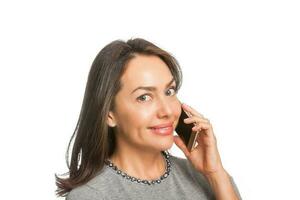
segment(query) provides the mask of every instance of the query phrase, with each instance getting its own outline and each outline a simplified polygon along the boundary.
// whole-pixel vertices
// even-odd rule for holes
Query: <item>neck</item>
[[[165,172],[166,166],[165,159],[161,152],[161,151],[150,152],[148,151],[143,151],[130,148],[117,148],[114,153],[109,159],[122,171],[126,173],[131,176],[141,179],[151,180],[152,179],[158,179]]]

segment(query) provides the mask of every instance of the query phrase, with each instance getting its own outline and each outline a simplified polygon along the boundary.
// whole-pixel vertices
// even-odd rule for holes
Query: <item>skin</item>
[[[200,132],[196,140],[198,144],[190,153],[187,148],[183,142],[178,136],[174,136],[174,141],[176,144],[183,152],[187,158],[192,164],[195,169],[206,177],[214,192],[217,200],[238,200],[239,198],[235,192],[228,173],[223,167],[221,160],[220,155],[218,151],[216,138],[214,134],[212,126],[209,120],[190,106],[182,103],[182,108],[192,116],[183,121],[188,124],[193,123],[197,124],[193,127],[193,131]]]
[[[173,78],[172,74],[165,63],[158,56],[151,56],[139,55],[130,60],[124,73],[121,78],[122,88],[115,97],[115,112],[109,112],[108,121],[108,126],[115,127],[117,147],[115,152],[110,159],[114,163],[122,170],[133,176],[143,179],[156,179],[164,173],[165,169],[165,160],[159,151],[170,149],[173,144],[173,135],[163,136],[153,134],[149,127],[161,124],[172,122],[174,130],[177,124],[181,112],[180,103],[177,98],[175,90],[171,88],[176,86],[175,80],[169,87],[165,87]],[[149,91],[140,89],[132,93],[133,90],[140,86],[152,86],[156,88],[156,91]]]
[[[166,85],[174,78],[166,65],[158,56],[138,55],[129,61],[126,71],[121,78],[121,82],[123,86],[116,96],[115,101],[115,110],[109,112],[107,122],[109,126],[113,127],[116,132],[116,137],[117,147],[115,152],[109,159],[121,170],[132,176],[147,180],[159,178],[165,172],[165,162],[161,152],[171,148],[174,142],[180,148],[196,170],[204,175],[212,187],[217,199],[222,200],[229,199],[233,200],[238,198],[235,193],[228,174],[222,165],[221,159],[217,147],[216,139],[210,121],[201,114],[191,107],[185,104],[181,104],[176,95],[176,91],[171,87],[175,85],[175,81],[167,87]],[[181,107],[192,116],[185,120],[186,123],[197,123],[192,130],[201,132],[197,138],[198,145],[190,152],[187,149],[180,137],[172,135],[164,136],[157,135],[152,133],[149,127],[160,124],[172,122],[174,131],[178,122],[181,111]],[[132,93],[133,90],[140,86],[152,86],[157,89],[154,91],[148,91],[143,89],[139,89]]]

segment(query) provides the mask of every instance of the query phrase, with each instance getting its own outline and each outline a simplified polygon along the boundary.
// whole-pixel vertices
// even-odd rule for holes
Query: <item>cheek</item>
[[[153,121],[157,121],[156,117],[157,113],[157,109],[155,105],[151,105],[153,106],[148,107],[128,106],[123,106],[119,113],[119,118],[121,118],[120,122],[122,127],[123,131],[128,132],[132,131],[134,129],[144,129],[144,128],[152,125]],[[170,101],[172,112],[172,120],[173,120],[177,123],[179,119],[181,112],[181,105],[180,101],[176,100],[171,102]]]
[[[174,102],[174,104],[172,108],[173,108],[173,112],[176,124],[177,126],[177,122],[178,123],[181,112],[181,104],[178,100],[177,102]]]
[[[181,113],[181,102],[177,99],[171,104],[174,106],[172,106],[174,114],[175,115],[180,115]]]
[[[123,113],[121,117],[122,117],[122,119],[121,121],[123,129],[130,130],[135,129],[144,128],[149,126],[149,121],[152,117],[152,112],[146,109],[141,109],[136,107],[134,108],[129,108],[125,111],[121,113]]]

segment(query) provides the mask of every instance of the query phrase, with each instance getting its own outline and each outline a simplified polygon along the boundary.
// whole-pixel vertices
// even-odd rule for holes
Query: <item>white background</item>
[[[1,199],[56,199],[54,194],[55,186],[54,173],[62,174],[67,171],[65,160],[65,154],[68,142],[75,128],[81,106],[88,73],[93,60],[98,52],[108,43],[117,39],[126,40],[130,38],[141,37],[154,43],[173,54],[179,62],[183,71],[183,84],[179,95],[182,100],[196,109],[210,119],[218,140],[218,145],[225,168],[233,177],[244,199],[298,199],[299,179],[299,138],[300,130],[299,125],[300,99],[299,95],[300,39],[300,7],[296,1],[257,0],[247,1],[169,1],[41,1],[10,1],[0,2],[0,89],[1,93],[0,116],[1,124],[0,128],[1,168]],[[171,152],[180,156],[184,156],[174,145]]]

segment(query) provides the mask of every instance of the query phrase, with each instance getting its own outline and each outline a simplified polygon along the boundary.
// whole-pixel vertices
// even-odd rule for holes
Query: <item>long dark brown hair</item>
[[[135,39],[130,39],[126,42],[121,40],[115,40],[104,47],[98,54],[94,60],[90,69],[86,86],[82,105],[78,121],[74,132],[69,142],[66,154],[66,160],[69,171],[65,173],[69,177],[62,178],[55,174],[56,183],[57,187],[56,192],[56,196],[66,196],[74,188],[84,184],[93,178],[103,168],[105,160],[112,155],[115,149],[115,137],[113,129],[107,125],[107,118],[109,111],[114,111],[114,98],[122,86],[120,80],[126,68],[128,61],[138,55],[154,55],[159,57],[165,62],[174,78],[176,83],[177,90],[181,87],[182,79],[182,73],[178,62],[171,54],[150,42],[140,38]],[[69,165],[69,153],[71,144],[74,139],[70,163]]]

